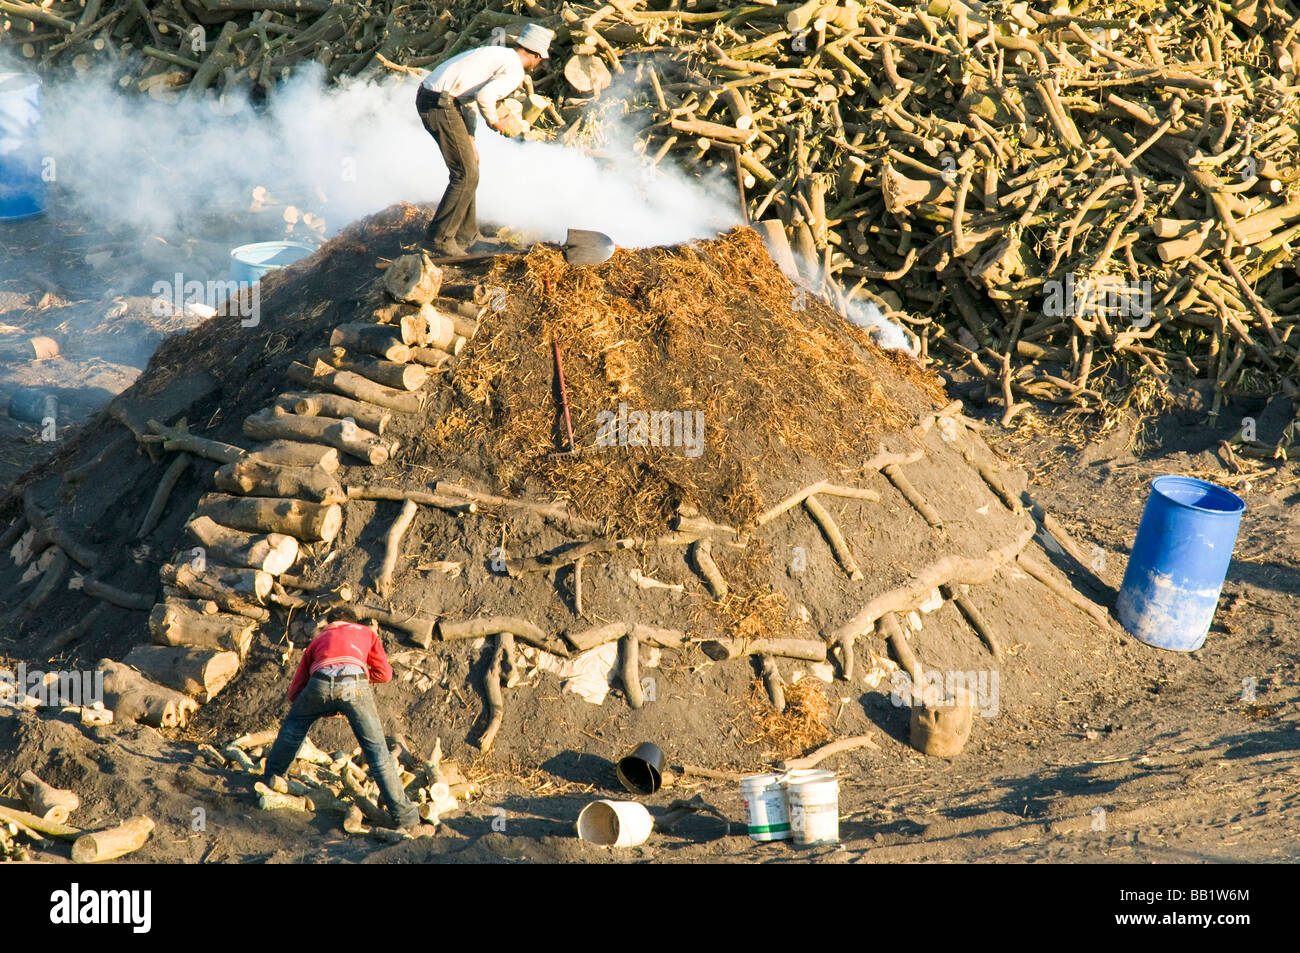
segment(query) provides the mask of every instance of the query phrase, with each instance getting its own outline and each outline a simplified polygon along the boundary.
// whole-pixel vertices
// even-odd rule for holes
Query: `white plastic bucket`
[[[645,807],[637,802],[598,800],[583,808],[577,822],[577,832],[580,839],[600,846],[629,847],[640,845],[648,839],[653,827],[653,819]]]
[[[839,842],[839,830],[838,782],[831,771],[808,771],[804,772],[791,772],[791,776],[786,783],[786,793],[789,805],[790,821],[795,843],[801,845],[810,845]]]
[[[763,774],[746,777],[741,780],[741,793],[748,812],[748,833],[752,839],[762,842],[788,839],[792,836],[785,790],[778,774]]]

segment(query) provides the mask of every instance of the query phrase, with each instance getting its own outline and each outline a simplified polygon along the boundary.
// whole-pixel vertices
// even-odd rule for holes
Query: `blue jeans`
[[[405,795],[396,767],[386,742],[372,689],[364,676],[344,676],[337,678],[315,675],[293,703],[266,760],[264,779],[286,773],[315,720],[340,712],[346,717],[361,746],[372,775],[379,787],[395,826],[408,827],[419,822],[418,810]]]

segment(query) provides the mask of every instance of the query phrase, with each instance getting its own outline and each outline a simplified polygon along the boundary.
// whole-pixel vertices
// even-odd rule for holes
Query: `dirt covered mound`
[[[1099,684],[1114,648],[1087,613],[1033,575],[1070,587],[1056,568],[1027,562],[1034,525],[1018,503],[1024,475],[1001,466],[932,375],[879,348],[820,299],[799,292],[779,273],[754,232],[742,231],[673,248],[622,250],[600,267],[571,267],[548,246],[444,271],[438,301],[475,313],[471,338],[418,388],[419,412],[392,412],[382,432],[386,460],[343,455],[331,477],[345,491],[338,533],[302,541],[296,561],[262,600],[254,640],[241,651],[238,672],[183,730],[216,742],[276,724],[286,709],[284,693],[317,606],[379,621],[398,679],[379,694],[388,724],[422,753],[440,736],[449,755],[467,743],[493,753],[473,771],[543,772],[578,785],[636,741],[656,740],[676,759],[748,770],[837,736],[878,729],[905,738],[906,715],[888,696],[897,668],[985,674],[984,724]],[[426,212],[399,205],[349,228],[315,255],[265,280],[256,324],[222,316],[165,343],[137,384],[50,464],[26,477],[6,522],[14,546],[33,506],[95,554],[33,607],[10,609],[14,656],[93,663],[156,639],[143,610],[105,601],[95,580],[150,600],[160,597],[158,570],[194,544],[185,531],[218,466],[209,443],[175,477],[156,524],[140,534],[141,518],[175,459],[151,432],[150,420],[242,453],[258,453],[245,421],[300,389],[291,368],[330,343],[338,326],[383,320],[383,269],[418,240]],[[0,566],[0,584],[32,587],[31,554]],[[554,355],[558,344],[576,450],[569,455]],[[351,746],[345,726],[323,723],[314,735],[321,746]],[[902,621],[889,650],[871,635]]]

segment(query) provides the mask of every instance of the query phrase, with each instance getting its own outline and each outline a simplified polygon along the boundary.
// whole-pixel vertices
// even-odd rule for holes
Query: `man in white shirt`
[[[426,246],[437,256],[453,257],[466,254],[471,246],[482,241],[478,232],[475,205],[475,194],[479,178],[478,152],[473,140],[477,109],[491,128],[506,136],[512,135],[497,112],[496,104],[522,86],[526,75],[548,57],[553,31],[529,23],[512,46],[486,46],[463,52],[442,63],[424,79],[417,94],[417,109],[424,125],[438,144],[449,173],[449,183],[427,232]]]

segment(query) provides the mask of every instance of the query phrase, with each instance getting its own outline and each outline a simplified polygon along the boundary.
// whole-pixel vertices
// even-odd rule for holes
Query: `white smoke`
[[[56,171],[49,212],[176,243],[217,221],[240,243],[284,238],[278,215],[247,216],[255,187],[325,218],[325,235],[330,237],[350,222],[399,202],[437,204],[448,176],[435,142],[423,127],[413,105],[418,78],[398,74],[376,81],[357,80],[327,87],[322,67],[307,63],[260,109],[239,98],[174,105],[121,91],[106,70],[47,82],[44,92],[44,148]],[[600,116],[600,155],[555,142],[505,139],[479,122],[476,139],[482,160],[477,202],[480,224],[511,226],[532,239],[560,241],[569,227],[601,230],[622,247],[643,247],[709,237],[740,223],[734,187],[724,180],[691,178],[667,162],[653,170],[635,145],[633,122],[621,121],[606,107]],[[853,304],[849,320],[878,331],[883,345],[908,349],[905,335],[871,304]],[[603,103],[631,100],[631,86],[607,90]]]
[[[312,64],[297,73],[262,111],[243,103],[172,105],[122,93],[104,76],[51,82],[44,93],[45,149],[55,160],[60,191],[72,198],[74,213],[168,237],[179,236],[201,219],[247,206],[252,189],[263,185],[275,195],[322,208],[331,235],[351,221],[400,201],[437,204],[448,178],[436,145],[421,123],[414,107],[416,78],[404,76],[325,87],[322,68]],[[477,211],[481,222],[516,227],[541,240],[562,239],[568,227],[600,229],[624,247],[671,243],[714,235],[738,222],[736,203],[675,171],[648,174],[641,156],[620,147],[598,159],[575,148],[547,142],[505,139],[480,122],[476,138],[482,159]]]

